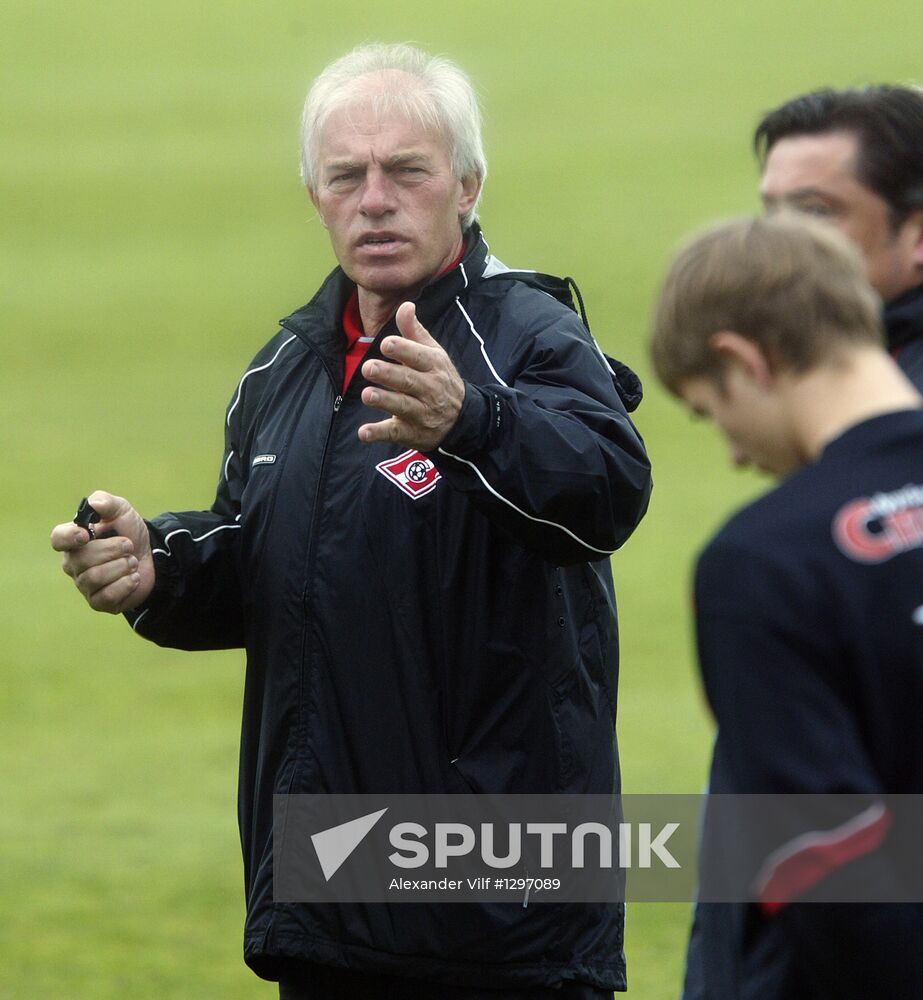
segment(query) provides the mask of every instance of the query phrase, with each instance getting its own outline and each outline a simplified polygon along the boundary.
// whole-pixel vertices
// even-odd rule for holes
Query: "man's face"
[[[729,366],[720,384],[710,378],[696,377],[685,380],[681,385],[680,396],[686,406],[694,415],[713,421],[727,441],[731,463],[740,467],[752,465],[776,477],[786,476],[806,463],[792,436],[786,413],[777,395],[759,384],[736,366]]]
[[[862,252],[869,281],[886,302],[920,283],[922,277],[919,241],[919,220],[911,216],[896,232],[891,226],[888,203],[858,181],[855,171],[858,148],[857,135],[847,132],[833,132],[819,135],[800,135],[781,139],[773,145],[768,155],[759,192],[767,212],[790,208],[826,219],[858,245]]]
[[[474,176],[459,180],[453,174],[447,144],[441,135],[435,134],[397,114],[377,115],[369,102],[359,102],[334,112],[324,130],[319,152],[315,190],[309,192],[322,221],[329,232],[334,252],[343,270],[361,288],[384,300],[411,298],[457,256],[462,246],[460,215],[473,205],[480,184]]]

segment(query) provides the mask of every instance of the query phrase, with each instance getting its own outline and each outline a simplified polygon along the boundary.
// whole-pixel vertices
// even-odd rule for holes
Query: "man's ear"
[[[750,339],[734,331],[722,330],[711,335],[708,342],[710,349],[719,359],[726,370],[735,366],[760,386],[766,388],[770,386],[774,377],[773,367],[769,359],[760,346]]]
[[[309,187],[306,187],[307,193],[317,213],[319,219],[324,228],[328,228],[325,220],[320,210],[317,196],[315,191]]]
[[[462,189],[458,204],[458,212],[459,216],[466,214],[476,202],[482,186],[482,178],[473,172],[461,178],[461,185]]]

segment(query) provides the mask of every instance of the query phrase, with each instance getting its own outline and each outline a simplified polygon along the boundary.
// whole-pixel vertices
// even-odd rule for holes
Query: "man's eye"
[[[828,218],[834,215],[833,209],[828,205],[821,203],[805,203],[798,206],[798,210],[803,214],[819,218]]]

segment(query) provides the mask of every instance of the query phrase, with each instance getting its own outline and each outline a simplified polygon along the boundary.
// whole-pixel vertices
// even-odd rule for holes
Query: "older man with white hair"
[[[490,254],[474,218],[486,171],[477,103],[467,77],[452,64],[402,44],[359,47],[324,70],[308,94],[303,120],[303,178],[339,264],[307,305],[288,316],[245,373],[230,400],[218,496],[208,511],[163,514],[146,522],[125,500],[100,491],[88,498],[101,519],[95,526],[58,525],[51,541],[93,609],[125,613],[137,633],[162,645],[194,649],[241,646],[248,650],[240,776],[240,820],[247,890],[245,958],[258,975],[280,981],[281,997],[594,997],[625,989],[621,905],[297,903],[275,901],[273,795],[308,793],[609,793],[619,788],[615,717],[618,646],[610,558],[645,513],[650,489],[649,462],[627,412],[640,396],[630,371],[606,359],[573,309],[567,284],[544,274],[510,271]]]

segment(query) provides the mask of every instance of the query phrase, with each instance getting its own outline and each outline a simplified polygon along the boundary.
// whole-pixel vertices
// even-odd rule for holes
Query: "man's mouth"
[[[358,242],[359,248],[373,251],[385,250],[395,248],[405,242],[399,235],[392,233],[376,233],[362,237]]]

